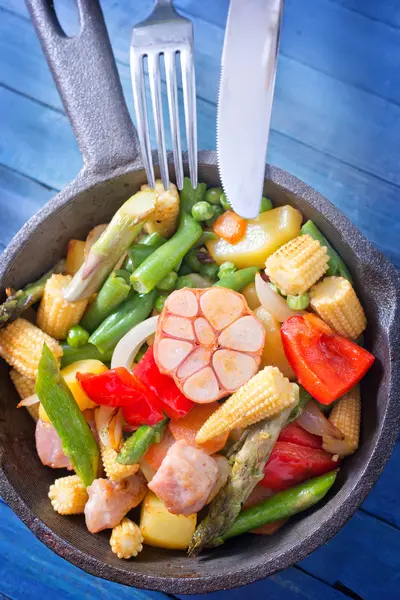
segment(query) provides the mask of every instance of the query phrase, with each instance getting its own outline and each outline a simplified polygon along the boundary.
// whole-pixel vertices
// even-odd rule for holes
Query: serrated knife
[[[228,16],[223,51],[217,118],[217,148],[220,177],[224,191],[234,211],[246,218],[254,218],[259,214],[263,185],[274,89],[283,4],[283,0],[231,0]]]

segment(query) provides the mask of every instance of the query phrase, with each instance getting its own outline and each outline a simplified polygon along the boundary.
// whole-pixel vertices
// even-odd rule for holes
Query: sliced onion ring
[[[24,407],[28,407],[40,402],[39,398],[36,394],[32,394],[34,395],[29,396],[22,400],[18,403],[17,408]]]
[[[158,320],[158,315],[147,319],[134,327],[119,341],[114,351],[111,362],[111,368],[124,367],[131,371],[133,362],[140,348],[146,340],[149,335],[155,333]]]
[[[255,279],[255,286],[257,295],[261,304],[278,322],[283,322],[289,318],[295,316],[301,316],[308,313],[303,310],[294,310],[290,309],[285,299],[272,289],[270,285],[263,280],[260,274],[256,274]]]
[[[301,414],[297,420],[298,424],[309,433],[320,436],[327,436],[339,440],[343,440],[344,436],[325,416],[315,403],[310,400],[306,405]]]

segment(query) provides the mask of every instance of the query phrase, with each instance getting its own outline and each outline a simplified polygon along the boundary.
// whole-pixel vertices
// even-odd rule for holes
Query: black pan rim
[[[3,498],[40,541],[44,543],[57,554],[78,567],[96,576],[130,586],[169,593],[193,594],[210,592],[242,586],[275,573],[304,558],[314,550],[326,542],[351,518],[378,478],[390,456],[398,435],[400,415],[400,379],[399,358],[393,355],[393,349],[400,346],[400,331],[397,325],[400,315],[398,304],[393,311],[391,317],[384,325],[389,341],[391,351],[387,367],[389,384],[388,403],[374,447],[359,477],[354,481],[352,487],[330,516],[323,516],[329,506],[329,500],[322,510],[317,529],[301,539],[288,551],[267,562],[258,562],[253,566],[225,573],[220,576],[202,576],[190,578],[160,577],[127,571],[101,561],[80,550],[60,537],[33,513],[13,487],[0,465],[0,488]],[[292,175],[278,168],[267,165],[265,178],[312,205],[326,222],[341,232],[342,241],[360,258],[377,262],[400,296],[400,279],[396,270],[337,208],[315,190]],[[134,163],[110,173],[83,173],[72,183],[57,195],[24,225],[14,238],[0,259],[0,280],[11,262],[32,232],[44,222],[49,214],[53,213],[75,196],[96,185],[104,184],[121,175],[141,169],[141,165]],[[199,165],[216,167],[216,152],[203,150],[199,155]],[[340,489],[335,496],[340,495]]]

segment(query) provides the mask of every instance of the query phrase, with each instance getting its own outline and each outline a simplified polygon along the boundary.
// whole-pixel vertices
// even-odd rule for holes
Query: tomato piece
[[[269,459],[264,469],[264,477],[260,484],[273,491],[281,491],[304,481],[318,476],[337,468],[340,461],[334,461],[331,455],[321,449],[309,448],[288,442],[277,441],[272,451]]]
[[[152,469],[156,472],[160,466],[167,453],[170,448],[176,441],[169,431],[167,428],[162,440],[158,443],[152,444],[144,456],[142,460]]]
[[[143,425],[141,424],[153,425],[164,418],[161,404],[154,392],[136,377],[123,367],[121,367],[96,375],[76,373],[77,378],[88,397],[97,404],[107,406],[122,407],[125,420],[131,425]]]
[[[162,405],[164,413],[172,419],[178,419],[184,417],[191,409],[195,404],[185,396],[179,389],[172,378],[165,374],[161,374],[155,361],[153,345],[147,351],[134,369],[134,375],[150,388],[159,399]]]
[[[169,422],[169,428],[176,441],[184,440],[189,444],[202,449],[210,455],[215,453],[222,449],[226,444],[229,433],[223,434],[216,437],[201,445],[196,444],[195,439],[197,433],[205,422],[219,407],[218,402],[203,404],[196,404],[188,414],[180,420]]]
[[[285,426],[279,434],[278,441],[285,442],[289,442],[297,444],[303,446],[311,448],[318,449],[322,448],[322,437],[308,432],[304,429],[296,422],[292,422]]]
[[[358,383],[370,368],[375,360],[373,355],[350,340],[334,333],[318,316],[310,315],[291,317],[284,322],[281,327],[281,336],[286,356],[301,385],[317,400],[323,404],[329,404],[343,395]]]
[[[214,233],[229,243],[235,244],[242,240],[246,233],[247,225],[247,221],[242,217],[231,211],[226,211],[216,219],[213,228]]]

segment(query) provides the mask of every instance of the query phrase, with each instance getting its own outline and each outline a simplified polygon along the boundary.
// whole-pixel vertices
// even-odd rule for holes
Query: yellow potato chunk
[[[185,550],[189,545],[196,527],[197,515],[195,514],[186,517],[182,515],[174,515],[169,512],[162,501],[152,492],[148,492],[142,504],[140,522],[140,528],[145,544],[152,546],[170,549],[178,549]]]
[[[274,319],[270,313],[264,308],[261,306],[255,310],[255,317],[263,324],[266,334],[264,349],[261,359],[260,369],[267,366],[274,366],[278,368],[284,376],[291,380],[297,379],[285,355],[280,333],[280,323]]]
[[[67,255],[66,259],[65,268],[65,273],[72,276],[77,272],[83,263],[85,259],[85,241],[71,239],[68,243]]]
[[[215,261],[219,264],[226,262],[233,262],[238,269],[255,266],[263,269],[266,259],[280,247],[298,235],[300,231],[302,217],[300,212],[289,205],[285,205],[260,214],[259,216],[247,222],[246,234],[242,240],[235,244],[230,244],[221,238],[208,241],[206,245],[208,250]]]
[[[256,291],[255,284],[253,281],[252,283],[248,284],[242,291],[242,293],[245,298],[250,309],[253,310],[260,306],[260,302]]]

